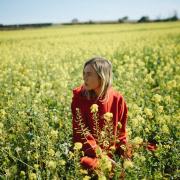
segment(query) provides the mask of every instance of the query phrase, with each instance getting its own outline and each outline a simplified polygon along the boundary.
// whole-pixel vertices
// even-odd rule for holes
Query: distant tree
[[[123,23],[127,21],[128,21],[128,16],[124,16],[124,17],[118,19],[118,21],[119,23]]]
[[[149,22],[150,20],[148,16],[143,16],[137,21],[141,23],[142,22]]]
[[[170,21],[177,21],[178,20],[178,16],[177,11],[174,11],[174,15],[168,19],[172,20]]]
[[[90,21],[89,19],[88,24],[94,24],[94,23],[91,19]]]
[[[123,23],[122,19],[120,17],[118,20],[118,23]]]
[[[154,21],[154,22],[158,22],[162,21],[161,18],[161,16],[159,14]]]
[[[127,21],[128,20],[128,16],[124,16],[122,19],[123,21]]]
[[[178,20],[178,16],[177,11],[174,11],[174,14],[171,16],[167,18],[161,19],[160,16],[155,19],[154,21],[157,22],[166,21],[164,22],[169,21],[177,21]]]
[[[178,16],[176,11],[174,11],[174,14],[172,16],[165,19],[162,20],[164,21],[177,21],[178,20]]]
[[[73,18],[75,19],[72,19],[71,23],[72,21],[72,24],[77,24],[79,22],[77,18]]]

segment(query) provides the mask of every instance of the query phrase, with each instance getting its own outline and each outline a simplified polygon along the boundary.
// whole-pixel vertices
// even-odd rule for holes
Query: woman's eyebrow
[[[89,71],[85,71],[87,72],[83,71],[83,73],[91,74],[93,72]]]

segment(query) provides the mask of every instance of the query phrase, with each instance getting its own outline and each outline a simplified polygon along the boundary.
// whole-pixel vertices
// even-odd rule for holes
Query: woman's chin
[[[92,89],[86,85],[84,85],[84,89],[90,91]]]
[[[91,89],[87,87],[87,86],[83,87],[86,88],[84,89],[89,91]]]

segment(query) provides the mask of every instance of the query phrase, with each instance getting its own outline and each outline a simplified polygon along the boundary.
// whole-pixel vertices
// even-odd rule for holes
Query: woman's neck
[[[94,91],[97,97],[99,97],[99,96],[101,92],[101,88],[97,87],[99,88],[94,89]]]

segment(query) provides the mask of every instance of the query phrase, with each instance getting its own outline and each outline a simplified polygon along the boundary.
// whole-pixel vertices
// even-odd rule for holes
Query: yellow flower
[[[170,149],[172,147],[169,145],[163,145],[165,149]]]
[[[125,160],[123,164],[123,167],[126,169],[134,167],[133,166],[133,162],[129,160]]]
[[[90,176],[86,176],[82,179],[85,180],[90,180],[92,178]]]
[[[134,155],[134,158],[138,159],[142,162],[144,162],[146,159],[144,156],[140,155],[139,154],[135,152],[133,155]]]
[[[22,88],[22,92],[26,94],[29,93],[30,89],[30,87],[24,86]]]
[[[152,100],[156,103],[157,103],[161,102],[162,98],[162,96],[158,94],[155,94],[152,98]]]
[[[62,120],[59,120],[59,126],[61,129],[63,125]]]
[[[106,139],[104,142],[103,140],[103,145],[104,147],[108,147],[109,145],[109,143]]]
[[[104,171],[111,171],[112,167],[112,164],[109,158],[106,154],[103,154],[101,159],[100,160],[100,168]]]
[[[126,147],[123,143],[120,147],[125,151],[126,149]]]
[[[177,83],[176,84],[176,80],[172,80],[168,82],[167,83],[167,89],[170,90],[175,87],[176,87]]]
[[[84,169],[80,169],[80,173],[83,174],[88,174],[88,171]]]
[[[157,121],[159,124],[163,124],[166,123],[166,119],[162,116],[157,116]]]
[[[162,176],[161,172],[155,172],[154,175],[155,175],[155,179],[163,179],[163,174]]]
[[[135,137],[132,142],[133,142],[133,144],[137,145],[142,144],[143,140],[143,139],[139,137]]]
[[[54,156],[55,155],[55,151],[53,149],[49,149],[48,152],[50,156]]]
[[[34,157],[34,159],[38,159],[39,158],[39,154],[36,152],[32,154],[32,157]]]
[[[112,120],[113,114],[110,112],[106,112],[104,115],[104,119],[109,122],[110,121]]]
[[[157,108],[157,112],[161,113],[162,111],[163,113],[163,106],[158,106]]]
[[[24,171],[20,171],[20,176],[25,176],[25,172]]]
[[[132,122],[132,127],[135,128],[139,126],[139,120],[137,118],[133,118],[131,122]]]
[[[152,77],[152,74],[147,74],[145,78],[145,82],[152,84],[154,84],[155,81],[154,80]]]
[[[76,150],[80,150],[82,147],[82,143],[80,142],[76,142],[74,146],[75,151]]]
[[[148,116],[149,118],[153,118],[153,114],[151,109],[147,108],[145,108],[144,111],[147,117]]]
[[[51,160],[51,162],[50,160],[47,164],[48,168],[52,169],[56,169],[56,162]]]
[[[39,167],[39,165],[38,164],[34,164],[34,168],[37,170]]]
[[[61,155],[60,151],[57,151],[55,154],[55,155],[58,159]]]
[[[105,136],[105,131],[101,131],[101,137],[104,138]]]
[[[7,114],[5,110],[3,109],[1,109],[0,112],[0,117],[5,118],[6,114]]]
[[[133,155],[135,158],[139,157],[139,154],[135,152],[134,151]]]
[[[126,130],[127,128],[127,134],[129,138],[132,134],[132,132],[131,128],[127,127]]]
[[[62,160],[60,160],[59,163],[62,167],[63,166],[66,164],[66,161]]]
[[[36,174],[34,173],[30,173],[29,176],[29,180],[36,180],[37,178]]]
[[[146,130],[144,131],[148,133],[149,131],[149,129],[148,128],[143,129]]]
[[[22,150],[23,149],[17,146],[15,149],[16,152],[18,152]]]
[[[143,163],[146,159],[144,156],[140,156],[139,158]]]
[[[118,122],[118,128],[120,129],[122,126],[121,122]]]
[[[162,132],[168,134],[169,134],[169,129],[167,125],[165,123],[162,127]]]
[[[113,146],[110,147],[110,149],[113,153],[116,149],[115,145],[114,144]]]
[[[164,97],[164,100],[168,103],[171,101],[171,97],[168,95]]]
[[[138,114],[142,112],[141,106],[140,108],[137,104],[133,104],[132,107],[134,112]]]
[[[95,113],[98,112],[98,105],[96,104],[92,104],[91,108],[90,106],[91,113]]]
[[[104,175],[100,175],[98,178],[98,180],[107,180],[107,179]]]
[[[54,139],[58,138],[58,131],[56,130],[51,130],[50,134],[53,139],[54,137]]]
[[[74,156],[74,153],[70,151],[69,154],[68,158],[69,158],[70,161]]]

